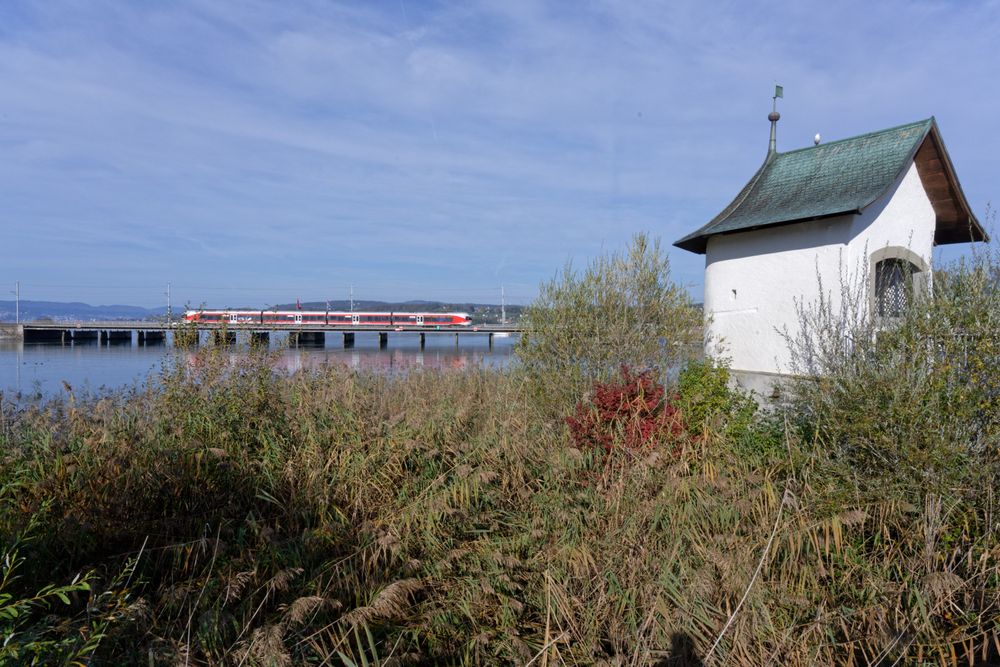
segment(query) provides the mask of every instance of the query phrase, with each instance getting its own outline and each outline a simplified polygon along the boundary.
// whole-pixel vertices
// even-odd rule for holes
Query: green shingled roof
[[[769,154],[765,162],[728,207],[706,225],[676,242],[675,246],[697,253],[705,253],[708,236],[859,212],[886,192],[910,164],[926,136],[935,127],[934,118],[790,152]]]

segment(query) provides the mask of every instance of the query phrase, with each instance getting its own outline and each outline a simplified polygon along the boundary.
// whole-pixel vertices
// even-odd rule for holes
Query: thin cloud
[[[967,193],[978,211],[988,202],[1000,152],[988,130],[994,114],[998,4],[906,3],[619,3],[474,2],[447,6],[423,3],[249,2],[236,5],[190,0],[165,6],[110,2],[7,2],[0,11],[0,81],[6,96],[1,112],[0,222],[9,233],[0,251],[0,280],[20,280],[33,297],[106,301],[99,287],[69,288],[96,266],[115,280],[152,285],[197,276],[176,298],[197,303],[222,286],[229,302],[256,303],[275,296],[255,293],[264,285],[301,286],[292,297],[353,282],[371,298],[437,298],[450,285],[539,284],[572,256],[579,265],[605,249],[620,247],[635,231],[651,231],[668,243],[716,215],[765,156],[770,87],[776,79],[786,87],[778,142],[782,149],[805,145],[818,130],[829,140],[936,114]],[[700,297],[703,259],[680,251],[671,253],[676,277]],[[162,296],[154,293],[137,304],[154,306]]]

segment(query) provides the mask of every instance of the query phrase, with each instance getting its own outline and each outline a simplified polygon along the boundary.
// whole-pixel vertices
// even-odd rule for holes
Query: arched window
[[[880,317],[898,317],[902,315],[910,303],[914,287],[913,276],[919,272],[919,268],[908,260],[897,258],[891,258],[877,262],[875,268],[875,299],[876,315]]]
[[[886,247],[874,253],[871,257],[871,304],[874,315],[879,318],[900,318],[912,301],[915,292],[929,289],[929,266],[928,262],[908,249],[900,247]]]

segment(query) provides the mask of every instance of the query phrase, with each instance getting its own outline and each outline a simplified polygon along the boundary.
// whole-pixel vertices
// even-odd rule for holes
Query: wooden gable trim
[[[952,164],[935,125],[931,129],[914,155],[914,160],[920,179],[935,212],[936,217],[935,244],[940,245],[946,244],[988,240],[988,236],[972,212],[959,184]]]

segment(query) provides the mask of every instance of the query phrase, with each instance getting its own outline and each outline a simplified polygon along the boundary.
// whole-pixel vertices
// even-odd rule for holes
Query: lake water
[[[97,393],[136,385],[156,377],[163,365],[178,354],[182,360],[197,354],[195,350],[174,348],[172,344],[142,345],[124,342],[101,345],[91,342],[67,344],[28,344],[12,341],[0,341],[0,389],[9,400],[30,400],[57,395],[67,383],[77,392]],[[462,334],[456,344],[454,335],[427,333],[425,349],[421,350],[418,336],[411,333],[390,333],[387,347],[380,349],[377,332],[356,333],[354,347],[344,349],[341,334],[327,334],[326,346],[289,348],[284,337],[273,336],[269,347],[278,355],[277,367],[288,372],[330,364],[340,364],[351,368],[391,373],[423,368],[447,370],[462,370],[480,366],[503,367],[510,363],[518,336],[494,338],[492,350],[485,334]],[[231,348],[233,355],[239,355],[244,348],[239,345]]]

